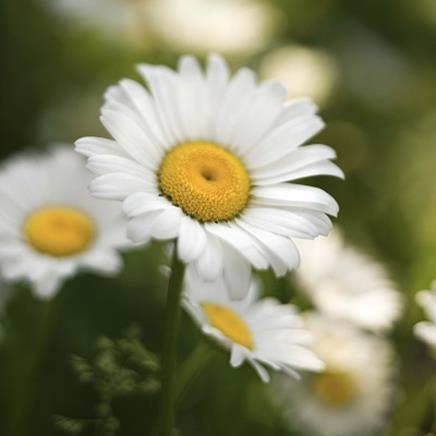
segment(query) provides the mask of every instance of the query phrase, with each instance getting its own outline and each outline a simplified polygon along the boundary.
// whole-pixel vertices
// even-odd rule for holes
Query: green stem
[[[179,376],[178,380],[176,397],[177,401],[180,401],[189,385],[198,374],[204,367],[207,362],[213,354],[211,351],[211,347],[204,341],[197,346],[184,363]]]
[[[48,301],[40,303],[43,305],[42,309],[41,322],[30,357],[27,362],[22,374],[20,387],[18,387],[19,391],[19,403],[11,417],[11,433],[18,436],[31,434],[30,426],[32,421],[31,416],[33,403],[37,401],[36,396],[40,374],[45,356],[51,339],[50,335],[58,318],[60,307],[64,298],[64,293],[62,290]]]
[[[174,429],[175,403],[176,386],[175,383],[175,371],[177,354],[178,334],[180,319],[180,307],[184,274],[185,268],[183,263],[178,260],[176,247],[175,246],[171,268],[171,273],[168,286],[167,303],[166,307],[164,341],[161,369],[162,373],[159,426],[159,436],[171,436]]]

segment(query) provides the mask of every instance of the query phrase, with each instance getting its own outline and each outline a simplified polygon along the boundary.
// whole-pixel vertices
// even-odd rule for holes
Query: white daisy
[[[278,377],[272,385],[271,397],[283,411],[290,425],[303,430],[303,433],[312,436],[358,436],[371,435],[381,428],[391,405],[393,386],[392,353],[388,343],[382,339],[354,328],[351,325],[314,316],[308,316],[307,326],[315,338],[313,349],[326,365],[325,372],[318,374],[306,374],[300,382],[296,383],[288,378]]]
[[[122,260],[116,249],[131,245],[125,236],[125,222],[117,204],[103,201],[97,201],[90,196],[86,186],[90,176],[83,165],[82,160],[70,147],[59,146],[45,156],[27,156],[17,157],[4,164],[0,169],[0,269],[7,281],[26,280],[33,286],[37,294],[43,296],[52,295],[61,285],[65,279],[75,274],[79,268],[94,270],[104,274],[114,274],[122,267]]]
[[[298,245],[302,256],[302,261],[300,267],[296,272],[297,278],[303,289],[311,299],[318,310],[330,317],[344,320],[355,324],[361,327],[376,331],[388,330],[401,314],[402,306],[401,296],[383,268],[379,264],[350,246],[346,246],[340,233],[336,229],[326,238],[320,238],[310,244],[300,241]]]
[[[277,300],[269,298],[258,299],[258,290],[256,285],[253,281],[246,296],[241,300],[232,300],[228,294],[225,283],[221,280],[210,282],[204,281],[189,268],[186,277],[186,290],[184,294],[184,307],[200,327],[203,333],[210,337],[223,347],[230,351],[230,363],[232,367],[238,367],[245,361],[252,365],[264,383],[269,381],[269,375],[265,367],[283,371],[287,374],[295,377],[299,377],[295,370],[301,370],[320,371],[325,366],[309,348],[312,337],[303,327],[302,321],[293,306],[280,304]]]
[[[316,114],[316,106],[308,100],[299,100],[284,104],[286,91],[280,84],[272,82],[257,84],[253,72],[243,67],[231,80],[226,63],[219,56],[210,55],[205,76],[195,58],[189,56],[181,57],[178,73],[162,66],[140,65],[138,70],[148,83],[151,93],[134,81],[124,80],[108,90],[100,119],[115,140],[87,137],[76,141],[76,150],[89,157],[88,166],[97,176],[90,185],[91,192],[97,197],[124,201],[123,208],[129,218],[128,235],[134,242],[144,242],[152,238],[166,240],[177,239],[178,255],[186,264],[192,262],[204,279],[215,280],[223,270],[227,278],[237,278],[229,289],[236,298],[249,287],[250,264],[259,269],[271,267],[278,276],[297,266],[300,258],[291,237],[312,239],[321,234],[326,235],[332,226],[327,214],[336,215],[339,209],[336,201],[324,191],[314,187],[285,182],[316,175],[343,176],[342,171],[329,160],[335,158],[335,151],[324,145],[300,146],[325,126]]]
[[[425,342],[436,352],[436,280],[432,285],[432,290],[421,291],[416,295],[416,299],[418,303],[424,310],[427,317],[430,321],[422,321],[416,324],[414,328],[414,331],[417,337],[418,337]]]
[[[149,16],[148,21],[155,34],[166,41],[169,45],[183,51],[209,52],[214,51],[231,54],[248,54],[263,49],[270,39],[276,26],[276,11],[269,3],[252,0],[153,0],[147,2]]]

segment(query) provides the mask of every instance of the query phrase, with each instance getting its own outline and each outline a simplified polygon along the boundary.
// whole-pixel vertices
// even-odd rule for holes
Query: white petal
[[[204,250],[206,245],[206,235],[202,225],[188,216],[184,215],[181,220],[179,237],[177,243],[178,255],[183,262],[188,263],[198,258]]]
[[[95,178],[90,184],[89,188],[91,193],[97,197],[105,199],[118,200],[123,200],[134,192],[155,192],[155,187],[143,179],[122,173],[110,173]]]
[[[180,117],[177,99],[180,84],[179,79],[169,68],[149,66],[151,65],[142,64],[137,67],[139,72],[147,82],[153,96],[155,107],[159,118],[160,124],[165,130],[166,135],[172,144],[184,141],[184,137],[180,121]]]
[[[110,109],[102,109],[101,121],[105,127],[125,151],[133,158],[142,165],[152,170],[156,169],[160,161],[161,155],[155,144],[153,144],[146,134],[134,120],[119,109],[118,110]]]
[[[242,348],[235,344],[232,346],[230,360],[230,365],[235,368],[238,367],[244,362],[245,358],[244,352]]]
[[[154,223],[157,218],[161,212],[161,210],[157,211],[154,211],[147,214],[136,217],[129,220],[127,227],[127,235],[130,240],[135,243],[147,243],[151,238],[151,230]]]
[[[280,235],[289,237],[306,238],[312,239],[319,235],[319,229],[310,220],[298,213],[277,208],[273,208],[249,206],[244,211],[240,219],[245,222],[255,227],[258,227],[264,230],[276,233]]]
[[[206,224],[206,228],[207,230],[238,250],[256,269],[265,269],[268,267],[268,263],[261,248],[259,248],[259,244],[245,232],[239,228],[231,224]]]
[[[128,157],[128,155],[117,142],[109,139],[94,137],[83,137],[75,142],[75,150],[79,153],[87,157],[90,157],[96,155],[106,155],[110,154],[122,157]]]
[[[89,158],[87,165],[88,169],[97,175],[101,175],[109,173],[125,173],[135,177],[142,178],[149,183],[155,183],[155,178],[152,172],[151,172],[136,162],[131,159],[112,155],[94,155]]]
[[[308,145],[292,151],[281,158],[270,163],[262,165],[250,172],[250,175],[256,183],[260,179],[271,178],[283,174],[288,174],[300,168],[317,162],[336,158],[336,152],[330,147],[323,145]]]
[[[54,273],[49,274],[35,282],[35,292],[39,297],[46,298],[53,296],[61,286],[64,279],[58,275]]]
[[[233,78],[227,87],[215,119],[213,131],[213,138],[217,143],[224,144],[228,144],[233,133],[244,115],[255,92],[255,76],[252,70],[242,68]]]
[[[250,289],[251,271],[251,266],[243,256],[239,252],[229,245],[223,243],[224,269],[224,278],[231,298],[237,300],[243,299],[248,293]]]
[[[256,362],[255,358],[249,358],[249,361],[250,363],[256,371],[260,378],[261,378],[262,382],[267,383],[270,381],[270,377],[269,374],[265,368],[257,362]]]
[[[178,236],[180,227],[181,220],[183,213],[180,208],[170,206],[163,211],[154,222],[151,229],[151,233],[154,238],[163,240],[172,239]]]
[[[264,231],[260,229],[243,222],[242,220],[238,220],[238,225],[257,239],[270,254],[271,265],[274,270],[276,275],[280,276],[284,275],[287,271],[296,268],[299,264],[300,259],[298,251],[291,239],[277,235],[268,231]]]
[[[267,186],[260,186],[252,188],[252,203],[267,206],[298,207],[321,212],[327,213],[336,217],[339,209],[337,202],[328,194],[324,191],[316,187],[286,183]]]
[[[278,161],[301,145],[322,130],[325,125],[323,121],[318,116],[304,116],[290,121],[273,130],[256,146],[247,151],[243,158],[243,160],[250,172],[265,165]]]
[[[248,150],[253,147],[270,127],[281,111],[283,102],[286,96],[286,90],[281,84],[272,82],[261,85],[258,89],[252,101],[237,128],[229,143],[232,149],[236,150],[239,156],[243,155]]]
[[[197,140],[205,137],[207,128],[208,104],[206,90],[206,84],[198,62],[193,56],[182,56],[179,60],[179,72],[181,82],[179,96],[180,114],[185,138],[189,140]]]
[[[156,195],[142,192],[135,192],[127,197],[124,201],[122,207],[123,211],[129,218],[133,218],[148,212],[155,211],[163,210],[172,206],[164,199]]]
[[[125,79],[120,82],[121,87],[129,97],[132,104],[137,110],[146,124],[151,136],[163,147],[167,149],[172,145],[165,133],[165,129],[162,128],[158,118],[153,100],[143,86],[133,80]]]
[[[282,111],[280,115],[275,122],[275,126],[278,126],[299,117],[315,115],[319,111],[316,105],[311,99],[306,97],[302,97],[288,101],[284,106]]]
[[[212,131],[218,109],[224,95],[229,79],[229,71],[226,63],[220,55],[212,54],[208,56],[208,61],[206,77],[206,83],[208,92],[209,110],[207,121],[207,127],[205,139],[209,141],[213,139]]]
[[[113,274],[119,272],[123,266],[123,262],[121,257],[116,250],[105,247],[105,248],[98,250],[93,251],[86,256],[80,259],[80,263],[84,266],[93,270],[106,274]]]
[[[219,274],[222,270],[223,266],[223,250],[221,241],[218,238],[206,231],[207,240],[205,249],[201,256],[197,260],[195,264],[196,269],[199,275],[205,280],[211,281],[216,279]]]

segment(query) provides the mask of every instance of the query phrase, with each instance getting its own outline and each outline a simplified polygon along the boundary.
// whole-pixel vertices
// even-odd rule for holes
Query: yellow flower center
[[[92,242],[95,236],[95,227],[91,218],[75,208],[56,206],[50,206],[38,210],[30,215],[24,223],[23,230],[25,236],[28,242],[36,251],[53,256],[60,257],[75,255],[86,250]]]
[[[320,400],[326,404],[333,407],[345,407],[353,402],[357,395],[356,385],[351,376],[343,372],[338,372],[329,371],[315,375],[313,381],[313,389]]]
[[[230,220],[236,217],[245,207],[249,199],[250,180],[245,168],[239,159],[230,152],[217,145],[203,142],[192,142],[179,145],[166,154],[159,169],[159,183],[161,192],[175,205],[179,207],[188,215],[201,222],[213,222]]]
[[[243,346],[248,349],[252,350],[254,347],[253,339],[250,331],[245,322],[232,310],[222,306],[210,303],[202,303],[202,308],[210,324],[222,333],[227,338],[236,343]]]

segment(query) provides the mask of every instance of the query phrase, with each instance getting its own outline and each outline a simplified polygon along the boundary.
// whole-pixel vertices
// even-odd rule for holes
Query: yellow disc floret
[[[29,216],[24,223],[23,230],[26,239],[31,246],[38,252],[57,257],[62,257],[75,255],[84,251],[91,245],[95,236],[95,227],[93,222],[90,217],[75,208],[56,206],[49,206],[36,211]]]
[[[241,318],[240,316],[230,309],[223,306],[210,303],[202,303],[202,308],[210,324],[222,333],[226,337],[232,341],[241,345],[248,349],[252,350],[254,346],[253,339],[250,331],[245,322]]]
[[[192,142],[179,145],[167,153],[163,160],[159,170],[159,184],[161,192],[175,205],[179,207],[188,215],[201,222],[215,222],[233,219],[245,208],[249,199],[250,180],[245,168],[239,159],[230,152],[217,145],[203,142]]]
[[[357,396],[357,390],[356,385],[351,376],[343,372],[326,371],[326,372],[314,376],[313,385],[315,393],[322,402],[332,407],[345,407],[351,404]]]

